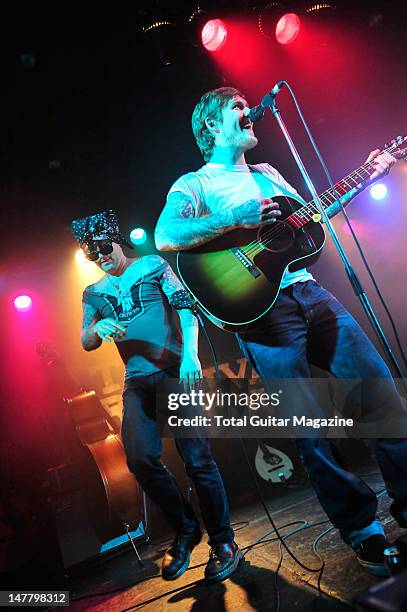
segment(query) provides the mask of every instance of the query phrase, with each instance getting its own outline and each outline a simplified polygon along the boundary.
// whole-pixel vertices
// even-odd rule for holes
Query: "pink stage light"
[[[299,33],[300,29],[300,20],[298,16],[294,13],[287,13],[281,17],[277,23],[275,35],[277,40],[281,44],[289,44],[293,42],[297,37]]]
[[[222,48],[226,40],[227,36],[227,29],[225,24],[222,20],[218,19],[214,19],[207,22],[203,28],[201,36],[203,45],[208,51],[213,52],[217,51]]]
[[[21,296],[17,296],[14,300],[14,305],[17,311],[25,311],[29,310],[32,306],[32,299],[30,296],[26,295],[19,295]]]

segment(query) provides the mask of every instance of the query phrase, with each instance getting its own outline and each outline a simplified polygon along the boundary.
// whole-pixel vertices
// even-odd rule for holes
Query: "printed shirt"
[[[136,376],[145,376],[164,369],[179,363],[182,345],[181,335],[176,325],[174,309],[170,306],[168,299],[173,293],[184,288],[168,263],[161,256],[149,255],[136,260],[128,267],[120,277],[110,277],[106,274],[100,281],[84,289],[83,302],[95,309],[95,319],[111,318],[126,326],[126,337],[115,342],[126,369],[126,380]],[[119,283],[118,289],[114,288]]]

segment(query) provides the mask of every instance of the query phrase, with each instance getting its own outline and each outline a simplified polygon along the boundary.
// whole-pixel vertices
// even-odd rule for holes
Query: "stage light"
[[[86,258],[84,253],[82,249],[80,248],[76,251],[75,255],[75,259],[77,263],[81,265],[87,264],[91,264],[94,263],[90,261]]]
[[[187,37],[189,41],[193,46],[198,47],[202,46],[202,30],[204,26],[209,19],[208,12],[203,10],[198,4],[191,12],[187,19],[186,26],[186,31]]]
[[[258,26],[260,33],[264,36],[269,39],[274,39],[275,35],[275,28],[278,21],[282,16],[285,12],[285,6],[278,2],[271,2],[264,6],[261,10],[258,17]]]
[[[281,17],[277,23],[275,33],[277,41],[281,44],[289,44],[293,42],[297,37],[299,33],[300,29],[300,20],[298,16],[294,13],[287,13]]]
[[[175,21],[167,15],[152,15],[146,19],[142,29],[144,34],[150,39],[156,53],[159,64],[164,69],[170,69],[174,67],[176,60],[176,42]]]
[[[336,7],[333,3],[327,2],[321,2],[319,3],[317,2],[312,4],[307,8],[306,9],[306,13],[316,13],[322,11],[328,10],[332,10]]]
[[[220,50],[224,45],[226,41],[227,35],[227,29],[225,24],[222,20],[218,19],[212,19],[206,23],[202,30],[201,36],[203,45],[208,51],[213,52]]]
[[[142,228],[135,228],[131,231],[130,236],[130,241],[135,245],[140,245],[145,243],[147,239],[147,235],[146,231]]]
[[[32,299],[30,296],[26,295],[19,295],[21,296],[17,296],[14,300],[14,305],[17,311],[26,311],[32,308]]]
[[[385,198],[387,196],[388,190],[385,184],[381,183],[377,183],[379,184],[374,184],[370,189],[370,194],[373,199],[377,200],[381,200]]]

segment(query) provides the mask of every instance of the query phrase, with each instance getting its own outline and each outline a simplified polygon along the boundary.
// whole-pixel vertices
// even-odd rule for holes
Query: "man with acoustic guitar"
[[[162,572],[163,579],[172,580],[182,575],[188,567],[192,549],[201,541],[202,534],[192,506],[182,494],[175,480],[161,461],[162,442],[156,407],[156,385],[166,379],[181,378],[188,389],[203,376],[197,353],[198,341],[198,324],[187,293],[167,262],[158,255],[129,258],[123,252],[122,245],[133,248],[120,234],[117,215],[110,209],[72,222],[72,231],[88,259],[94,262],[105,274],[100,280],[85,289],[83,295],[83,327],[81,336],[83,348],[88,351],[96,350],[104,342],[115,342],[126,369],[123,403],[122,437],[129,467],[146,493],[159,507],[176,533],[175,541],[163,559]],[[177,449],[195,486],[205,527],[208,533],[211,552],[205,571],[205,579],[212,581],[224,580],[235,570],[241,557],[230,522],[228,503],[220,474],[210,451],[208,439],[199,437],[176,439]],[[182,335],[175,324],[175,310],[178,314]]]
[[[235,88],[222,87],[203,95],[192,115],[192,127],[198,145],[207,163],[197,171],[183,175],[172,185],[156,228],[155,236],[157,249],[183,251],[178,257],[180,276],[207,315],[226,329],[239,332],[237,337],[244,354],[263,380],[283,378],[311,378],[311,363],[330,372],[336,377],[378,381],[379,392],[367,391],[362,407],[365,415],[380,402],[405,412],[388,368],[362,329],[338,301],[315,281],[304,265],[307,256],[317,253],[323,246],[321,217],[312,205],[304,205],[297,193],[271,165],[265,164],[247,165],[244,153],[257,145],[245,97]],[[369,572],[378,575],[386,574],[383,557],[386,541],[381,523],[376,518],[377,501],[375,493],[356,476],[338,465],[330,442],[323,437],[296,439],[298,448],[322,507],[345,541],[353,548],[360,563]],[[407,441],[403,439],[379,439],[374,441],[378,460],[392,500],[391,512],[401,526],[407,527]],[[342,206],[346,204],[369,183],[387,174],[396,160],[391,153],[396,146],[386,152],[372,151],[364,165],[339,184]],[[322,199],[329,217],[335,215],[341,207],[328,191]],[[275,254],[275,267],[282,277],[276,279],[262,264],[268,251]],[[310,391],[306,400],[311,413],[320,414],[316,399]],[[284,261],[284,252],[292,252],[292,258]],[[295,206],[284,211],[287,202],[294,202]],[[248,232],[249,239],[242,238],[242,232]],[[252,310],[260,303],[258,313]],[[217,256],[211,256],[211,247]]]

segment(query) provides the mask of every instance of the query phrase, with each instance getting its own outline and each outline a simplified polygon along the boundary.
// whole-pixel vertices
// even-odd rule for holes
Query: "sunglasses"
[[[103,240],[99,240],[96,245],[94,242],[92,246],[97,246],[97,250],[87,250],[85,247],[83,250],[86,258],[90,261],[97,261],[100,255],[107,255],[113,252],[113,245],[111,241]]]

